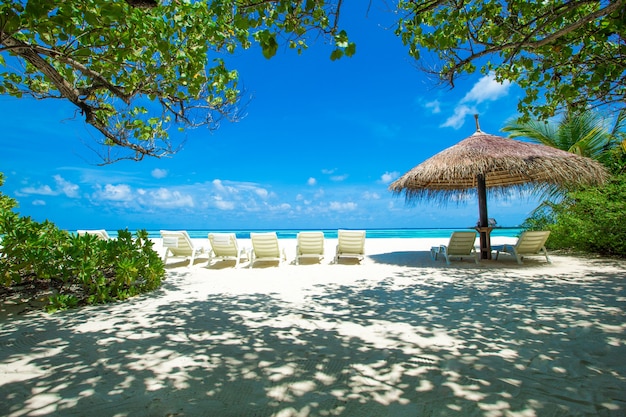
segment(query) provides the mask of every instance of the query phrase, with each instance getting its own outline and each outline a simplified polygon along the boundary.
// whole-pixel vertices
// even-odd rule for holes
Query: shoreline
[[[361,229],[345,228],[348,230],[365,230],[368,239],[389,238],[399,238],[403,239],[420,238],[448,238],[453,231],[461,231],[476,230],[472,227],[460,227],[458,228],[423,228],[379,229]],[[276,232],[279,239],[295,239],[298,232],[307,231],[322,231],[326,238],[336,238],[338,229],[255,229],[227,229],[223,230],[213,229],[181,229],[167,228],[162,230],[176,231],[185,230],[193,238],[203,239],[207,238],[208,233],[235,233],[238,238],[248,239],[251,232]],[[491,233],[495,236],[515,237],[522,231],[522,227],[495,227]],[[121,229],[128,230],[133,234],[138,230],[146,230],[152,239],[160,238],[160,229]],[[105,229],[111,237],[117,236],[118,229]],[[76,233],[76,230],[68,230],[72,233]]]

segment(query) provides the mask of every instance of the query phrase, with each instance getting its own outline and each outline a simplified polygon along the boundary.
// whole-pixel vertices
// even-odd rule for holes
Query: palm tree
[[[599,161],[609,168],[615,158],[614,151],[623,145],[622,131],[626,121],[626,111],[620,111],[612,127],[609,120],[590,110],[579,112],[568,112],[560,121],[544,121],[532,120],[525,122],[517,120],[511,120],[502,128],[511,138],[522,137],[534,142],[580,155]],[[565,194],[566,190],[554,186],[548,188],[542,198],[543,202],[538,209],[544,205],[561,199]]]
[[[527,122],[521,122],[514,120],[507,123],[502,130],[510,133],[510,137],[525,137],[535,142],[601,161],[607,152],[618,144],[617,137],[626,118],[626,112],[620,112],[613,128],[609,130],[607,120],[596,113],[588,110],[576,113],[567,113],[561,121],[545,121],[531,120]]]

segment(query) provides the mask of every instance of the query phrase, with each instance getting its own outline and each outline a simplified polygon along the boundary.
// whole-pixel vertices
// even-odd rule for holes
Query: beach
[[[0,324],[0,416],[276,416],[464,416],[626,416],[626,261],[579,255],[551,254],[551,264],[543,257],[529,258],[520,266],[508,254],[477,265],[469,258],[446,265],[442,259],[431,260],[429,247],[446,243],[448,239],[367,239],[365,260],[332,264],[337,239],[325,239],[325,256],[321,263],[294,265],[295,239],[280,239],[287,253],[287,263],[233,267],[234,261],[207,265],[207,256],[200,256],[193,265],[175,260],[168,262],[166,277],[160,290],[122,302],[51,314],[35,311],[20,314],[4,311]],[[493,245],[516,242],[514,238],[494,237]],[[208,247],[208,239],[194,239],[194,244]],[[249,239],[239,239],[240,245],[250,247]],[[155,239],[156,249],[164,253],[159,239]]]

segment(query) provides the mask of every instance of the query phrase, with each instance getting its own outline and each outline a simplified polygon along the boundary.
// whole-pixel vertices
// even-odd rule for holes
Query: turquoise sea
[[[425,229],[366,229],[366,238],[448,238],[454,230],[472,230],[474,229],[454,228],[441,228]],[[295,239],[298,232],[307,230],[305,229],[298,229],[270,230],[266,230],[186,230],[191,238],[207,238],[209,232],[224,233],[235,233],[237,238],[248,239],[251,232],[276,232],[279,239]],[[491,236],[517,237],[521,232],[521,228],[513,228],[499,227],[493,229]],[[337,238],[337,229],[321,229],[326,238]],[[154,238],[160,238],[159,230],[148,230],[149,237]],[[117,236],[117,231],[107,230],[108,234],[112,237]],[[319,231],[320,229],[313,229]]]

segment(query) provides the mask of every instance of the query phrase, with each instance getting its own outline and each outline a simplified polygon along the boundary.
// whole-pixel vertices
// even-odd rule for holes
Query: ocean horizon
[[[236,237],[240,239],[246,239],[250,238],[250,233],[263,232],[276,232],[279,239],[295,239],[300,231],[322,231],[325,237],[330,239],[337,238],[337,229],[231,229],[224,230],[216,229],[185,229],[191,238],[199,239],[202,238],[208,238],[208,233],[235,233]],[[388,229],[357,229],[360,230],[366,230],[366,238],[448,238],[453,231],[468,230],[475,230],[472,228],[462,228],[410,228]],[[491,231],[491,236],[512,237],[517,237],[523,229],[519,227],[496,227]],[[160,230],[147,230],[150,238],[160,238]],[[107,233],[112,237],[117,237],[119,231],[107,229]],[[182,229],[162,229],[165,230],[184,230]],[[135,229],[130,231],[134,233]]]

